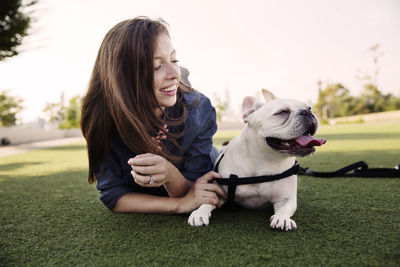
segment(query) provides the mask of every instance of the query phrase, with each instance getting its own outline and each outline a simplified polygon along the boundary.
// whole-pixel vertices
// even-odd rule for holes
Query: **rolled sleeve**
[[[101,192],[100,199],[108,209],[112,210],[119,198],[120,198],[127,193],[134,192],[130,185],[124,183],[122,179],[117,179],[111,170],[112,169],[110,166],[104,165],[105,169],[97,178],[97,189]]]

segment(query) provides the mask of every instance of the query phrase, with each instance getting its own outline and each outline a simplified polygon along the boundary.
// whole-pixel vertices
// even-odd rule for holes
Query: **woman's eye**
[[[157,66],[153,69],[158,70],[160,69],[162,65],[158,65],[160,66]]]
[[[180,61],[176,59],[171,61],[173,63],[178,63]]]

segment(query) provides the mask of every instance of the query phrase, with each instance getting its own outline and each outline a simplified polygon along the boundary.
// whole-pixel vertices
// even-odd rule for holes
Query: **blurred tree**
[[[37,0],[1,0],[0,3],[0,61],[5,59],[5,58],[14,56],[18,54],[17,48],[22,42],[23,37],[27,36],[31,21],[30,14],[28,13],[23,13],[24,9],[37,3]]]
[[[16,115],[22,108],[21,104],[23,100],[17,97],[10,96],[7,91],[4,91],[0,93],[0,126],[12,126],[16,124]]]
[[[228,106],[228,103],[227,102],[222,100],[215,92],[214,94],[214,98],[215,102],[214,106],[216,110],[216,113],[217,121],[220,122],[222,118],[225,114]]]
[[[81,101],[81,97],[79,95],[71,98],[68,102],[68,106],[64,106],[63,101],[63,93],[61,99],[60,97],[60,102],[52,103],[54,102],[47,103],[43,110],[48,116],[51,123],[58,125],[58,128],[63,129],[80,128]]]
[[[376,85],[372,83],[369,83],[364,85],[364,90],[360,97],[361,100],[364,105],[364,109],[365,109],[363,113],[367,113],[380,112],[385,111],[386,99],[383,94],[379,91]]]
[[[400,97],[396,97],[391,94],[388,94],[384,96],[386,101],[385,111],[389,111],[398,110],[400,109]]]
[[[318,100],[314,107],[321,118],[324,120],[335,117],[342,116],[350,115],[349,112],[352,108],[354,101],[353,97],[351,96],[349,90],[339,83],[335,84],[328,84],[324,89],[320,88],[319,91]],[[319,81],[319,87],[321,84]]]
[[[79,96],[75,96],[69,100],[69,104],[64,108],[64,117],[62,122],[60,126],[61,129],[65,129],[78,128],[80,127],[81,105],[82,105],[81,97]]]
[[[64,109],[62,103],[60,103],[48,102],[42,111],[47,114],[49,118],[49,122],[59,125],[63,120],[64,116]]]

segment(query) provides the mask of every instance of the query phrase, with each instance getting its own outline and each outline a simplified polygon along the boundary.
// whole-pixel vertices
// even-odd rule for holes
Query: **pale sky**
[[[380,44],[380,49],[384,54],[380,61],[379,88],[384,93],[392,93],[400,97],[400,1],[394,0],[304,0],[298,1],[212,0],[190,1],[168,0],[115,0],[111,1],[91,0],[40,0],[35,15],[37,21],[32,29],[32,35],[26,38],[23,53],[0,63],[0,90],[9,89],[12,94],[24,98],[24,111],[19,115],[20,121],[30,121],[45,116],[42,111],[46,103],[58,101],[64,89],[66,100],[76,95],[84,95],[99,46],[106,32],[120,21],[142,15],[154,18],[161,17],[169,23],[171,36],[181,64],[191,71],[189,78],[193,87],[213,99],[214,92],[223,98],[227,87],[230,93],[231,112],[239,114],[242,97],[249,95],[254,95],[265,87],[281,98],[293,98],[315,103],[318,93],[317,81],[343,84],[355,95],[362,90],[362,83],[355,77],[359,69],[371,72],[373,68],[371,56],[367,51],[373,45]]]

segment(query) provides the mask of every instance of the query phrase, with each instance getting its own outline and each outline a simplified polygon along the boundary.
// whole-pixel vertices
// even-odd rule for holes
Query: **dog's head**
[[[266,145],[275,151],[288,154],[292,156],[305,156],[309,155],[315,151],[315,146],[321,146],[327,141],[323,139],[319,140],[313,137],[318,127],[318,121],[311,111],[311,107],[304,103],[293,99],[277,99],[270,91],[262,90],[266,103],[262,104],[253,97],[245,97],[243,101],[242,109],[244,121],[253,129]]]

